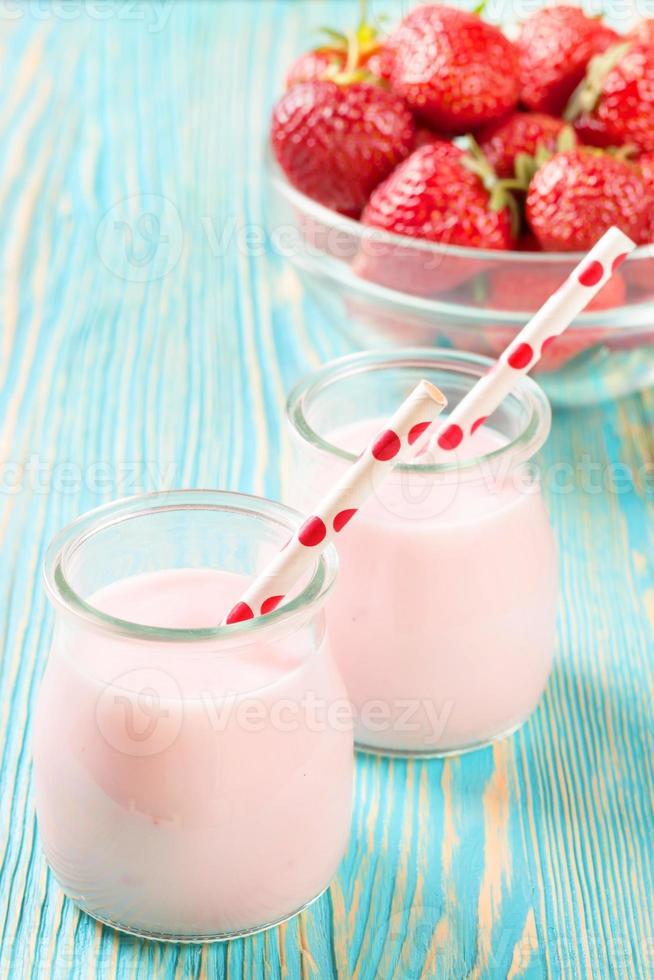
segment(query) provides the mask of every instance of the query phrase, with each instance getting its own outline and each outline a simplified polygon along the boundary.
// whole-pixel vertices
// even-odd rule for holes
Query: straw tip
[[[637,244],[616,226],[612,226],[605,233],[600,240],[604,244],[614,244],[622,249],[626,252],[630,252],[637,248]]]
[[[447,406],[447,399],[443,393],[433,384],[425,379],[422,379],[420,384],[425,393],[440,406],[443,408]]]

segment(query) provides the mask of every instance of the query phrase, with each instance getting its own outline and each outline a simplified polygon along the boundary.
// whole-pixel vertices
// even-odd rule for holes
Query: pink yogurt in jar
[[[298,516],[280,505],[237,494],[182,491],[130,499],[81,518],[54,541],[46,563],[46,579],[57,613],[53,645],[39,697],[34,727],[34,778],[39,831],[50,867],[66,893],[94,917],[137,934],[174,939],[216,939],[252,932],[287,918],[321,894],[335,873],[349,837],[352,785],[352,737],[346,692],[326,640],[323,604],[336,576],[336,554],[327,550],[295,600],[265,619],[218,629],[216,624],[248,585],[252,575],[284,542]]]
[[[392,754],[437,755],[463,751],[486,743],[517,728],[537,706],[551,668],[555,636],[557,586],[555,546],[532,459],[549,432],[550,414],[545,395],[531,379],[522,379],[489,421],[444,462],[429,464],[429,452],[397,470],[375,493],[336,541],[341,563],[340,579],[326,607],[330,641],[355,709],[355,741],[360,748]],[[289,399],[289,417],[293,431],[294,467],[290,475],[288,497],[301,510],[308,511],[323,487],[333,483],[422,376],[440,387],[453,407],[487,369],[487,359],[452,352],[420,351],[359,354],[334,362],[299,384]]]

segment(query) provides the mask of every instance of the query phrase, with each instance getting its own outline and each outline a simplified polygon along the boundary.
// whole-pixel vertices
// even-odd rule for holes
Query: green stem
[[[347,58],[345,68],[345,72],[348,73],[352,72],[357,68],[359,61],[360,49],[359,44],[358,33],[354,31],[348,34],[348,41]]]

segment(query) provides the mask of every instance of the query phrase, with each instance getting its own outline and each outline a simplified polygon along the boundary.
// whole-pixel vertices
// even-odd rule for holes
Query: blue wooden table
[[[563,594],[556,667],[541,709],[516,737],[464,758],[418,764],[359,757],[352,843],[330,892],[301,917],[267,934],[223,945],[183,947],[124,938],[79,913],[50,878],[38,845],[30,786],[30,720],[53,624],[39,579],[45,543],[64,522],[107,499],[161,486],[223,486],[276,496],[285,447],[280,427],[285,393],[303,372],[348,348],[309,304],[285,260],[244,237],[264,224],[260,158],[270,105],[286,64],[321,23],[350,23],[355,5],[344,2],[119,3],[3,4],[0,13],[0,628],[3,646],[0,673],[0,912],[2,977],[143,977],[436,978],[654,977],[654,642],[654,478],[652,474],[654,399],[646,394],[584,412],[557,415],[545,456],[548,501],[560,545]],[[577,465],[584,457],[600,470],[589,480]]]

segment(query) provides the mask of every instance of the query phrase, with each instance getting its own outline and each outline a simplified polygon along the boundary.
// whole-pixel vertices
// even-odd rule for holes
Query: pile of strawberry
[[[580,251],[588,249],[606,228],[615,224],[640,244],[654,242],[654,20],[644,21],[627,36],[620,36],[597,18],[589,18],[577,7],[563,6],[539,10],[524,21],[514,42],[478,15],[435,3],[414,9],[383,42],[365,22],[349,37],[335,35],[328,45],[303,54],[288,72],[287,89],[273,109],[271,135],[274,154],[291,184],[315,200],[366,225],[406,236],[461,246],[507,250]]]

